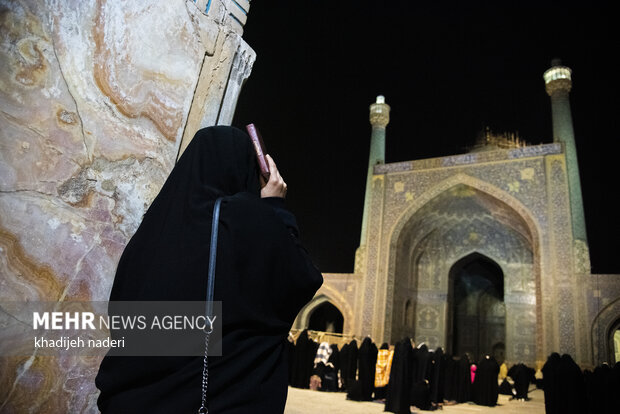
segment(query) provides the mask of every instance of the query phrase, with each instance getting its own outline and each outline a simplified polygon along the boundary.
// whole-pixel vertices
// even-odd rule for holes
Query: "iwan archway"
[[[537,352],[537,275],[535,253],[536,242],[526,219],[509,204],[490,193],[464,183],[456,183],[430,198],[410,215],[399,230],[394,249],[394,290],[387,295],[393,300],[390,341],[395,342],[406,336],[413,338],[418,343],[424,342],[431,348],[442,347],[448,352],[468,352],[477,358],[483,354],[494,354],[500,359],[535,362]],[[469,273],[476,269],[481,275],[474,279]]]

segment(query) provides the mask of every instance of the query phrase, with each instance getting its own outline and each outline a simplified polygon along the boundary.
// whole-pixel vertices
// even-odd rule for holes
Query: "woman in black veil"
[[[413,375],[412,369],[413,363],[413,349],[410,338],[405,337],[395,345],[395,349],[391,368],[384,411],[400,414],[410,414],[410,408],[411,398],[410,394],[411,390]]]
[[[254,149],[248,136],[237,128],[220,126],[201,129],[188,146],[145,215],[139,228],[126,246],[118,265],[109,301],[205,301],[208,259],[213,208],[217,197],[224,197],[221,207],[215,280],[214,301],[222,301],[222,356],[209,358],[209,384],[207,400],[210,413],[282,413],[286,402],[288,375],[288,349],[286,339],[294,318],[322,284],[322,277],[299,242],[295,217],[285,207],[286,186],[270,156],[271,178],[265,183],[259,176]],[[203,362],[201,357],[119,357],[105,356],[95,382],[101,393],[97,403],[102,413],[196,413],[200,407]]]

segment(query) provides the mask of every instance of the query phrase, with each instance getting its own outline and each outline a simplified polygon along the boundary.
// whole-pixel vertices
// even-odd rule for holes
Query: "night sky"
[[[384,95],[391,111],[386,140],[386,163],[465,153],[486,125],[496,132],[514,132],[531,145],[552,142],[551,110],[542,75],[554,57],[573,70],[571,102],[582,184],[593,273],[620,273],[616,249],[616,234],[620,229],[617,205],[618,122],[620,110],[617,67],[611,63],[619,51],[620,32],[613,20],[618,17],[609,6],[572,6],[565,2],[560,7],[540,1],[529,7],[527,2],[465,2],[274,0],[252,3],[243,38],[258,54],[252,73],[241,92],[233,125],[242,128],[251,121],[257,125],[289,188],[287,203],[297,217],[303,242],[322,272],[352,272],[360,234],[371,129],[368,108],[378,95]],[[497,3],[515,4],[512,8]]]

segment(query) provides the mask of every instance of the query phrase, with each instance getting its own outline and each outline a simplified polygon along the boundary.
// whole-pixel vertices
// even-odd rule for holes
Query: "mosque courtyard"
[[[346,393],[339,392],[335,393],[323,392],[289,387],[285,414],[376,414],[384,412],[384,404],[376,402],[364,402],[346,400]],[[451,405],[444,405],[443,409],[435,411],[447,414],[472,413],[515,414],[545,414],[543,390],[537,389],[532,389],[529,394],[531,400],[525,401],[510,400],[509,396],[500,394],[498,398],[498,405],[494,407],[487,407],[476,405],[472,403],[466,403]],[[428,413],[431,411],[421,411],[412,407],[411,413]]]

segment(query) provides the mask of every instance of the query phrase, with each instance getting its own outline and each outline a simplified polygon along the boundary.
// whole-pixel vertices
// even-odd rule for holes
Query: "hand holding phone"
[[[280,174],[275,162],[270,155],[266,154],[266,158],[268,162],[271,173],[268,181],[264,181],[261,190],[261,197],[274,197],[285,198],[287,193],[287,185],[286,183]]]
[[[265,182],[269,182],[270,172],[269,164],[266,158],[266,154],[264,143],[260,134],[258,130],[253,123],[246,125],[246,129],[251,139],[255,149],[261,176],[262,176]]]

